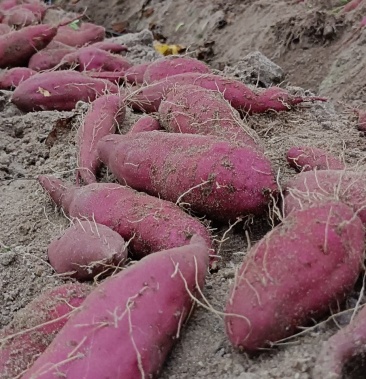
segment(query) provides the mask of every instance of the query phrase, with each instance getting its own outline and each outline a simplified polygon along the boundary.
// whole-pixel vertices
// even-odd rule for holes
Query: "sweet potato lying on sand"
[[[313,379],[343,379],[343,370],[346,364],[350,362],[355,357],[364,355],[366,350],[366,307],[364,307],[348,325],[334,334],[328,341],[324,342],[314,366]]]
[[[141,64],[135,65],[128,69],[125,73],[125,80],[127,83],[134,84],[142,84],[144,81],[144,75],[147,68],[150,64],[151,63],[143,63]]]
[[[325,150],[308,146],[297,146],[291,148],[286,155],[288,163],[289,161],[290,166],[294,168],[298,171],[308,171],[316,169],[321,170],[331,169],[332,170],[341,170],[345,168],[345,164],[338,158],[327,152]]]
[[[78,101],[82,101],[86,102],[95,100],[97,97],[107,93],[118,93],[118,87],[110,82],[92,78],[75,71],[53,71],[49,72],[44,72],[33,76],[26,81],[22,82],[15,90],[12,97],[12,102],[20,109],[24,111],[51,110],[67,111],[73,109]]]
[[[314,171],[302,172],[286,183],[286,190],[284,211],[286,215],[296,209],[303,209],[314,203],[334,199],[342,201],[354,210],[366,225],[366,181],[363,172],[346,171],[338,170],[322,170],[320,171]]]
[[[16,67],[8,70],[4,70],[4,71],[0,73],[0,89],[12,89],[18,86],[19,84],[33,75],[37,73],[36,72],[28,68],[24,67]]]
[[[91,23],[83,22],[75,31],[74,27],[68,26],[68,25],[60,27],[54,39],[56,41],[61,42],[67,45],[75,47],[79,47],[83,46],[87,44],[96,42],[103,41],[105,37],[105,28]]]
[[[117,126],[122,123],[126,113],[126,107],[122,97],[118,94],[112,95],[103,95],[92,102],[78,130],[77,137],[78,165],[78,169],[76,172],[76,177],[78,184],[82,180],[84,183],[89,184],[96,181],[96,173],[101,163],[98,158],[97,145],[98,141],[103,137],[110,134],[115,133]]]
[[[85,300],[80,310],[69,321],[47,349],[23,377],[23,379],[46,379],[65,375],[68,379],[93,378],[131,379],[136,378],[158,378],[165,359],[181,332],[181,328],[194,306],[193,296],[198,296],[203,287],[208,263],[208,248],[202,238],[194,236],[189,245],[155,253],[108,279],[98,286]]]
[[[85,218],[107,226],[119,233],[127,241],[131,239],[129,246],[135,257],[141,257],[150,253],[165,249],[186,245],[194,233],[203,237],[209,246],[211,242],[209,232],[200,221],[187,214],[173,203],[138,192],[128,187],[112,183],[95,183],[82,187],[75,187],[53,177],[42,175],[39,179],[40,184],[48,192],[55,203],[62,208],[67,215],[78,218]]]
[[[118,233],[106,226],[88,221],[75,220],[73,225],[64,231],[63,235],[52,241],[48,247],[48,256],[50,263],[57,273],[66,274],[80,280],[92,279],[95,275],[109,271],[110,267],[122,265],[127,257],[127,248],[124,240]]]
[[[0,375],[1,379],[13,379],[17,377],[33,364],[33,363],[52,341],[56,334],[60,331],[76,308],[80,306],[91,290],[90,286],[78,283],[70,283],[61,285],[46,291],[37,297],[24,308],[16,313],[12,321],[0,331]]]
[[[248,252],[240,268],[231,290],[225,311],[226,332],[233,346],[249,352],[265,347],[296,332],[297,328],[305,325],[327,313],[331,307],[344,300],[348,292],[353,288],[362,267],[364,247],[364,229],[361,221],[348,206],[339,202],[324,202],[315,207],[295,211],[269,233]]]
[[[64,56],[70,53],[75,50],[74,48],[60,43],[58,43],[59,45],[57,48],[53,43],[53,47],[49,46],[33,55],[29,60],[28,67],[36,71],[43,71],[51,69],[60,64],[60,63]]]
[[[110,42],[107,40],[103,41],[97,42],[87,46],[92,46],[99,49],[111,52],[112,53],[118,54],[122,52],[124,52],[128,50],[127,46],[118,43],[112,42]]]
[[[238,146],[211,136],[169,133],[153,131],[141,133],[129,133],[125,135],[112,135],[102,138],[97,146],[99,159],[104,162],[121,183],[126,184],[137,190],[174,202],[180,201],[190,205],[192,210],[208,216],[223,220],[231,220],[249,213],[259,214],[268,206],[271,194],[276,190],[276,185],[270,162],[263,154],[249,147]]]
[[[217,136],[218,138],[248,146],[259,148],[258,143],[259,139],[254,130],[247,127],[241,119],[239,113],[233,108],[229,104],[220,93],[197,86],[193,85],[184,85],[175,87],[169,92],[159,106],[159,112],[160,120],[163,126],[167,131],[177,133],[185,133],[209,135]]]
[[[155,118],[148,115],[146,115],[142,117],[133,125],[128,133],[136,133],[149,131],[160,130],[162,129],[160,124],[158,120]]]

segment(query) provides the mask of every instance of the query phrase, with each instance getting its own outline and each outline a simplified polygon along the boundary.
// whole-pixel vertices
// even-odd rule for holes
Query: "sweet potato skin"
[[[70,217],[85,218],[107,226],[119,233],[126,241],[130,240],[129,247],[135,258],[139,258],[156,251],[186,245],[194,233],[203,237],[208,245],[212,244],[210,234],[204,225],[198,220],[187,214],[174,204],[148,195],[120,185],[111,183],[94,183],[81,187],[73,187],[53,177],[41,175],[38,179],[43,188],[49,193],[53,201],[65,211]]]
[[[28,68],[24,67],[16,67],[11,69],[10,69],[0,73],[0,89],[4,89],[7,90],[12,89],[16,87],[22,82],[26,80],[35,74],[36,74],[36,72]]]
[[[75,71],[52,71],[50,72],[44,72],[33,76],[26,81],[21,83],[15,90],[12,97],[12,102],[20,109],[24,111],[54,110],[65,111],[73,109],[78,101],[92,101],[106,92],[118,93],[118,87],[109,82],[91,78]]]
[[[255,148],[259,148],[259,139],[255,132],[246,126],[242,121],[238,112],[234,109],[229,104],[220,93],[197,86],[193,85],[184,85],[175,87],[169,92],[159,106],[159,114],[160,120],[163,126],[167,131],[175,133],[188,133],[195,134],[212,135],[222,139],[241,144]]]
[[[126,113],[126,107],[122,97],[118,94],[106,95],[101,96],[92,102],[90,107],[86,114],[84,119],[78,130],[77,136],[78,168],[76,172],[76,179],[79,184],[81,179],[84,183],[89,184],[96,181],[95,175],[100,165],[96,145],[101,138],[107,135],[115,133],[117,126],[122,123]]]
[[[66,45],[62,47],[56,48],[47,48],[40,51],[33,55],[30,59],[28,65],[29,68],[36,71],[43,71],[51,69],[58,65],[65,55],[71,53],[74,49]]]
[[[99,49],[111,52],[112,53],[118,54],[122,52],[126,52],[128,50],[127,46],[105,40],[105,41],[96,42],[86,46],[92,46]]]
[[[174,202],[179,200],[191,206],[192,210],[208,216],[223,220],[231,220],[249,213],[259,214],[268,206],[270,194],[276,190],[276,185],[270,162],[263,154],[249,147],[238,146],[211,136],[206,136],[187,134],[164,133],[157,131],[139,133],[131,133],[124,135],[111,135],[101,139],[97,146],[99,158],[105,164],[121,183],[125,183],[135,189]]]
[[[146,116],[141,117],[131,128],[128,133],[136,133],[150,131],[161,130],[162,128],[158,120],[155,118],[148,115],[144,115]]]
[[[59,28],[54,40],[65,44],[70,46],[77,47],[81,47],[86,44],[103,41],[105,37],[105,28],[91,23],[83,22],[78,30],[73,29],[69,26],[63,26]]]
[[[343,301],[348,292],[353,288],[362,267],[364,244],[364,229],[361,221],[349,207],[339,202],[326,202],[310,208],[293,212],[251,249],[245,258],[230,293],[225,312],[230,315],[225,316],[226,332],[233,346],[249,352],[253,352],[294,333],[298,326],[303,326],[311,320],[320,317],[329,311],[329,307]]]
[[[47,347],[56,335],[66,323],[74,308],[79,307],[91,290],[90,286],[79,283],[68,283],[56,287],[46,291],[37,297],[24,308],[16,313],[12,321],[0,331],[0,337],[1,341],[0,348],[0,377],[3,379],[13,379],[30,367],[35,360]]]
[[[144,83],[144,75],[147,68],[150,64],[151,63],[144,63],[136,65],[135,65],[126,70],[125,75],[125,81],[130,84],[140,84]]]
[[[50,263],[57,273],[62,274],[70,273],[69,276],[80,280],[92,279],[96,275],[106,271],[108,265],[120,266],[127,259],[127,250],[124,239],[116,232],[106,226],[88,221],[83,221],[77,220],[74,224],[64,231],[63,235],[53,240],[48,247],[48,256]]]
[[[31,25],[37,24],[40,20],[31,10],[24,8],[21,6],[17,6],[15,7],[10,9],[6,14],[2,22],[7,24],[12,27],[19,28]]]
[[[11,27],[10,26],[6,24],[0,23],[0,36],[8,33],[12,31]]]
[[[27,379],[44,379],[67,373],[67,379],[78,379],[86,377],[122,379],[129,378],[157,378],[167,355],[173,345],[178,333],[194,304],[189,294],[198,295],[197,287],[202,289],[208,262],[207,247],[201,239],[192,238],[191,244],[178,248],[162,251],[149,256],[105,281],[86,298],[80,311],[68,322],[49,347],[22,378]],[[69,359],[76,356],[79,359]]]

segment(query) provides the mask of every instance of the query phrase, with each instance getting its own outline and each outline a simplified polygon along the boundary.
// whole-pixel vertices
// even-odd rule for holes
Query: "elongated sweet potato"
[[[324,343],[315,363],[312,379],[343,379],[343,370],[346,365],[353,358],[364,355],[366,350],[366,308],[364,307],[356,316],[350,324],[337,332]]]
[[[150,131],[160,130],[162,129],[160,124],[158,120],[155,118],[148,115],[146,115],[142,117],[133,125],[128,133],[136,133]]]
[[[198,289],[202,290],[208,263],[208,248],[202,239],[195,235],[189,245],[159,252],[149,256],[105,281],[86,298],[79,312],[73,316],[47,349],[23,377],[23,379],[47,379],[66,375],[67,379],[93,378],[111,378],[115,379],[140,378],[158,378],[161,369],[166,357],[180,333],[181,327],[195,304],[191,296],[199,296]]]
[[[144,75],[147,68],[150,64],[151,63],[143,63],[141,64],[135,65],[128,69],[125,73],[125,80],[127,83],[134,84],[140,84],[144,83]]]
[[[103,40],[105,41],[96,42],[89,45],[87,46],[92,46],[99,49],[111,52],[112,53],[118,54],[122,52],[124,52],[128,50],[127,46],[118,43],[112,42],[107,41],[109,40]]]
[[[269,233],[251,249],[244,259],[230,292],[225,311],[226,332],[233,346],[249,352],[265,347],[296,332],[297,328],[305,325],[327,313],[331,307],[344,300],[353,287],[362,267],[364,244],[364,229],[361,221],[348,206],[339,202],[324,202],[311,208],[295,211]]]
[[[12,89],[18,86],[20,83],[29,78],[33,75],[37,73],[36,72],[28,68],[24,67],[17,67],[7,70],[6,70],[0,73],[0,89]]]
[[[175,87],[169,92],[159,106],[159,112],[160,120],[164,128],[169,132],[199,134],[216,136],[219,138],[247,146],[259,148],[259,139],[254,130],[247,127],[241,119],[239,114],[223,97],[220,93],[197,86],[193,85],[184,85]]]
[[[64,56],[76,50],[72,47],[59,43],[60,47],[51,48],[47,46],[45,49],[41,50],[32,56],[29,61],[28,67],[36,71],[43,71],[51,69],[58,65],[63,60]]]
[[[289,162],[290,166],[294,168],[298,171],[307,171],[316,169],[321,170],[331,169],[332,170],[341,170],[345,168],[345,164],[338,158],[334,156],[322,149],[306,146],[299,146],[293,147],[287,152],[287,161]]]
[[[125,73],[125,71],[116,72],[114,71],[84,71],[84,74],[93,78],[105,80],[109,81],[115,84],[119,84],[119,83],[123,82]],[[122,90],[120,87],[120,92],[122,92]]]
[[[78,184],[82,180],[84,183],[89,184],[96,181],[96,173],[100,163],[96,146],[102,137],[116,132],[116,127],[124,120],[126,109],[123,99],[118,93],[114,95],[105,95],[98,98],[92,102],[90,107],[86,114],[84,119],[78,130],[77,139],[78,163],[78,169],[76,173],[76,177]]]
[[[40,21],[37,17],[31,10],[24,8],[21,6],[17,6],[12,8],[6,13],[6,14],[2,22],[7,24],[12,27],[17,28],[21,28],[27,26],[36,24]]]
[[[24,308],[16,313],[12,321],[0,331],[0,377],[3,379],[13,379],[17,377],[33,364],[33,363],[52,341],[56,334],[60,331],[76,308],[80,306],[91,290],[90,286],[78,283],[70,283],[61,285],[46,291],[37,297]]]
[[[303,209],[314,203],[335,199],[342,201],[354,210],[366,225],[366,186],[365,177],[362,172],[335,170],[322,170],[320,171],[313,171],[303,172],[287,182],[285,186],[286,187],[285,204],[284,210],[286,215],[296,209]]]
[[[82,187],[74,187],[53,177],[44,175],[39,177],[39,181],[42,186],[50,195],[55,203],[63,209],[67,215],[79,218],[83,217],[109,227],[117,232],[127,241],[131,239],[129,246],[136,257],[141,257],[150,253],[165,249],[186,245],[193,234],[201,235],[207,243],[211,245],[209,232],[200,221],[187,214],[173,203],[165,201],[117,184],[109,183],[95,183]]]
[[[68,26],[68,25],[60,27],[54,39],[56,41],[61,42],[67,45],[75,47],[81,47],[87,44],[97,42],[103,41],[105,37],[105,28],[91,23],[84,22],[77,28],[79,29],[74,29],[75,25],[72,27]]]
[[[51,264],[57,273],[66,274],[80,280],[92,279],[96,275],[106,271],[112,266],[119,266],[127,259],[127,248],[124,240],[118,233],[106,226],[88,221],[84,221],[76,220],[74,224],[64,231],[63,235],[52,241],[48,247],[48,257]]]
[[[192,210],[208,216],[223,220],[231,220],[249,213],[259,214],[268,206],[271,193],[275,192],[276,186],[270,162],[263,154],[249,147],[238,146],[211,136],[185,134],[165,133],[157,131],[139,133],[131,133],[124,135],[112,135],[102,138],[97,146],[100,160],[104,162],[121,183],[129,185],[133,188],[167,200],[175,202],[179,200],[191,206]]]
[[[161,80],[174,75],[186,73],[190,73],[207,74],[211,72],[210,68],[203,62],[193,58],[188,57],[172,56],[161,58],[151,63],[146,69],[144,75],[144,81],[148,84]]]
[[[92,78],[75,71],[53,71],[49,72],[44,72],[33,76],[26,81],[22,82],[15,90],[12,97],[12,102],[20,109],[24,111],[49,110],[54,110],[65,111],[73,109],[78,101],[84,101],[86,102],[95,100],[97,97],[109,92],[112,93],[118,93],[118,87],[110,82]]]

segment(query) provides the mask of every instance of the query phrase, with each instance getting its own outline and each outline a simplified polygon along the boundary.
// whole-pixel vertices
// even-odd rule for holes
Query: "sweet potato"
[[[26,80],[36,73],[36,72],[28,68],[24,67],[17,67],[7,70],[6,70],[0,73],[0,89],[12,89],[16,87],[22,82]]]
[[[36,71],[43,71],[51,69],[60,64],[60,63],[64,56],[76,50],[72,47],[59,43],[60,47],[51,48],[48,46],[44,49],[39,51],[30,58],[28,65],[29,68]]]
[[[111,52],[112,53],[118,54],[122,52],[126,52],[128,50],[127,46],[114,42],[110,42],[107,40],[103,41],[97,42],[96,43],[92,43],[91,45],[86,45],[88,46]]]
[[[88,221],[84,221],[76,220],[74,224],[64,231],[63,235],[52,241],[48,247],[48,256],[50,263],[57,273],[66,274],[80,280],[92,279],[96,275],[105,272],[112,266],[119,266],[127,259],[127,248],[124,240],[118,233],[106,226]]]
[[[354,10],[361,4],[363,0],[351,0],[343,7],[340,13],[341,14],[350,12]]]
[[[310,171],[301,173],[286,183],[286,191],[284,208],[286,216],[295,209],[303,209],[316,202],[334,199],[340,200],[352,208],[366,225],[366,185],[365,178],[362,172],[335,170],[322,170],[320,171]]]
[[[11,27],[10,26],[6,24],[0,23],[0,36],[1,36],[8,33],[12,31]]]
[[[19,28],[27,26],[36,24],[40,21],[37,17],[31,10],[24,8],[21,6],[17,6],[15,7],[10,9],[6,14],[2,22],[7,24],[12,27],[17,28]]]
[[[33,364],[36,359],[43,352],[66,323],[75,308],[80,306],[91,290],[90,286],[78,283],[69,283],[47,290],[37,297],[24,308],[16,313],[12,321],[0,331],[0,377],[3,379],[13,379],[17,377]]]
[[[170,132],[200,134],[217,136],[218,138],[248,146],[259,148],[258,141],[258,137],[255,132],[243,123],[238,112],[230,106],[220,93],[209,90],[193,85],[184,85],[175,87],[169,92],[159,106],[159,112],[160,120],[164,128]]]
[[[48,192],[55,203],[63,209],[65,213],[71,217],[85,218],[107,226],[119,233],[127,241],[131,239],[129,246],[135,257],[139,258],[150,253],[187,244],[193,234],[201,235],[207,243],[211,245],[209,232],[199,221],[186,213],[174,204],[136,191],[131,188],[111,183],[95,183],[82,187],[75,187],[50,176],[40,175],[39,181],[43,188]]]
[[[52,110],[66,111],[73,109],[78,101],[92,101],[101,95],[107,92],[118,93],[118,87],[107,81],[91,78],[78,72],[72,71],[53,71],[49,72],[38,73],[20,84],[15,90],[11,100],[17,107],[23,111]]]
[[[87,47],[81,48],[64,56],[61,63],[70,66],[77,65],[78,71],[106,71],[119,72],[127,70],[132,65],[126,58],[116,54],[112,54],[107,51],[95,47],[92,45]]]
[[[166,357],[180,333],[181,327],[195,305],[191,296],[198,296],[204,284],[208,261],[208,248],[202,239],[195,235],[189,245],[159,252],[149,256],[105,281],[86,298],[80,311],[72,317],[52,343],[23,377],[23,379],[47,379],[62,375],[69,379],[92,378],[111,378],[115,379],[140,378],[158,378],[160,372]]]
[[[271,195],[276,189],[275,181],[270,162],[263,154],[249,147],[238,146],[211,136],[207,136],[188,134],[165,133],[157,131],[139,133],[131,133],[124,135],[112,135],[102,138],[97,145],[99,158],[117,178],[121,183],[126,184],[139,191],[143,191],[173,202],[182,201],[190,205],[192,210],[210,217],[223,220],[232,220],[247,213],[259,214],[267,207]]]
[[[81,47],[89,43],[99,42],[104,40],[105,36],[105,28],[91,23],[84,22],[76,30],[68,25],[59,28],[54,40],[65,44],[70,46],[77,47]]]
[[[84,71],[84,74],[93,78],[95,78],[109,81],[115,84],[117,84],[121,83],[124,79],[125,71],[116,72],[108,71]],[[120,91],[121,93],[121,88]]]
[[[354,109],[358,117],[357,127],[359,131],[366,132],[366,110]]]
[[[286,157],[291,167],[295,168],[298,171],[307,171],[316,169],[321,170],[331,169],[332,170],[340,170],[345,168],[345,164],[338,158],[330,154],[322,149],[306,146],[297,146],[291,148],[287,153]]]
[[[125,73],[125,81],[130,84],[142,84],[144,81],[144,75],[147,68],[150,64],[151,63],[143,63],[141,64],[135,65],[128,69]]]
[[[324,343],[316,361],[312,378],[315,379],[343,379],[343,367],[353,359],[358,356],[364,356],[366,349],[366,307],[364,307],[348,325],[337,332]]]
[[[136,133],[149,131],[160,130],[162,129],[160,124],[158,120],[155,118],[148,115],[146,115],[142,117],[133,125],[128,133]]]
[[[86,114],[84,119],[78,130],[77,139],[78,163],[78,169],[76,173],[76,177],[78,184],[82,180],[84,183],[89,184],[96,181],[95,175],[100,165],[96,145],[101,138],[116,131],[116,127],[123,121],[126,113],[126,107],[122,98],[119,94],[113,95],[105,95],[98,98],[92,102],[90,107]]]
[[[362,268],[364,245],[364,229],[361,221],[348,206],[339,202],[325,202],[304,210],[296,210],[270,232],[247,253],[232,286],[225,311],[226,332],[233,346],[248,352],[253,352],[295,333],[297,329],[326,314],[331,307],[343,301],[353,287]]]

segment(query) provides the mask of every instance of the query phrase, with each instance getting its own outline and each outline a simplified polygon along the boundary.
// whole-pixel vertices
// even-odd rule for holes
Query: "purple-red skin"
[[[125,71],[115,72],[117,71],[111,72],[113,71],[84,71],[85,75],[90,76],[90,77],[105,80],[107,80],[115,84],[120,84],[124,79]],[[120,92],[122,91],[120,88]]]
[[[127,70],[132,65],[126,58],[95,47],[93,45],[81,48],[64,56],[61,62],[67,64],[68,66],[77,65],[78,71],[106,71],[119,72]]]
[[[102,138],[97,146],[99,158],[105,164],[121,183],[126,184],[139,191],[143,191],[166,200],[174,202],[179,201],[190,205],[191,209],[201,214],[221,220],[233,220],[248,213],[259,214],[268,206],[270,195],[274,193],[277,188],[270,161],[261,153],[249,147],[238,146],[211,136],[171,133],[154,131],[141,133],[131,133],[124,135],[112,135]]]
[[[298,329],[323,316],[334,306],[342,302],[353,287],[361,271],[364,251],[364,229],[361,221],[348,206],[339,202],[322,202],[314,207],[303,210],[297,210],[287,217],[252,248],[247,254],[234,281],[225,310],[226,334],[234,347],[249,353],[255,352],[295,333]]]
[[[350,12],[354,10],[361,4],[363,0],[353,0],[349,2],[342,8],[342,9],[340,13],[341,14]]]
[[[188,73],[208,74],[212,71],[205,63],[196,59],[188,57],[172,56],[168,57],[164,57],[156,60],[147,66],[144,75],[144,82],[148,84],[162,80],[170,76],[175,76],[173,75]]]
[[[105,28],[101,26],[90,23],[82,23],[79,29],[75,30],[69,26],[64,26],[60,27],[54,39],[54,40],[65,44],[70,46],[77,47],[81,47],[87,44],[91,44],[97,42],[103,41],[105,38]]]
[[[76,180],[79,185],[81,180],[86,184],[96,182],[96,173],[101,163],[98,158],[98,154],[96,146],[98,142],[102,137],[115,133],[117,126],[123,122],[126,112],[126,108],[123,97],[117,94],[105,95],[101,96],[92,102],[90,107],[85,116],[78,130],[77,136],[78,168],[76,172]]]
[[[354,109],[358,117],[357,127],[359,131],[366,132],[366,110]]]
[[[288,162],[290,166],[294,168],[298,171],[308,171],[316,169],[319,170],[341,170],[345,168],[345,164],[341,160],[329,153],[322,149],[317,148],[308,146],[294,146],[287,152],[286,157]]]
[[[137,133],[141,132],[154,131],[161,130],[162,128],[158,120],[152,116],[146,115],[140,118],[131,128],[128,133]]]
[[[310,206],[315,203],[338,199],[346,204],[354,210],[366,226],[366,181],[363,172],[359,172],[339,170],[321,170],[319,171],[308,171],[297,174],[294,178],[290,179],[285,185],[286,191],[284,201],[284,207],[285,215],[289,215],[293,211],[297,209],[302,209]]]
[[[36,74],[36,72],[26,67],[16,67],[8,70],[3,71],[0,75],[0,89],[9,90],[10,90],[17,87],[20,83],[26,80],[35,74]]]
[[[120,379],[135,378],[158,378],[162,367],[169,352],[180,335],[181,328],[195,305],[191,295],[199,298],[199,291],[203,289],[208,263],[208,248],[199,236],[194,236],[190,244],[186,246],[158,252],[147,257],[104,281],[86,298],[80,311],[73,316],[22,379],[44,379],[55,378],[64,372],[68,379],[93,378],[97,379],[106,378]]]
[[[168,132],[177,133],[186,133],[207,135],[211,135],[232,142],[259,149],[258,138],[254,138],[255,132],[246,126],[242,121],[238,112],[224,99],[220,93],[197,86],[193,85],[183,85],[175,87],[169,92],[159,106],[159,114],[160,120],[163,126]]]
[[[58,48],[52,49],[46,48],[38,52],[31,57],[28,64],[28,67],[36,71],[43,71],[51,69],[58,65],[64,57],[66,55],[72,52],[73,48],[72,48],[65,45],[64,44],[65,48]]]
[[[37,24],[41,21],[40,20],[31,10],[24,8],[21,6],[17,6],[15,7],[10,9],[6,14],[2,21],[4,23],[8,24],[9,26],[18,28],[27,26]]]
[[[343,379],[343,369],[347,363],[357,356],[361,356],[365,354],[366,346],[366,307],[363,307],[351,322],[346,326],[338,331],[324,343],[315,363],[312,378],[315,379]]]
[[[118,93],[118,87],[110,82],[92,78],[75,71],[51,71],[37,74],[20,84],[13,93],[12,101],[21,111],[35,111],[50,110],[69,111],[74,109],[77,102],[80,101],[89,102],[106,93]]]
[[[119,54],[119,53],[128,51],[128,47],[124,45],[118,43],[112,42],[106,40],[104,41],[96,42],[86,46],[90,46],[103,50],[111,52],[109,53]]]
[[[11,27],[10,26],[6,24],[0,23],[0,36],[7,34],[12,31]]]
[[[54,202],[64,210],[65,214],[71,217],[85,218],[107,226],[119,233],[127,241],[131,240],[129,246],[135,257],[139,258],[151,253],[188,244],[192,235],[197,234],[203,237],[208,245],[212,244],[209,232],[201,222],[186,213],[176,205],[170,202],[138,192],[128,187],[112,183],[95,183],[80,187],[73,186],[51,176],[41,175],[38,179],[41,185],[49,194]]]
[[[141,64],[135,65],[126,70],[125,75],[125,81],[130,84],[143,84],[144,82],[144,75],[147,68],[151,63],[143,63]]]
[[[68,283],[53,288],[44,292],[33,300],[23,309],[17,312],[11,322],[0,331],[0,337],[1,341],[0,348],[0,377],[3,379],[12,379],[17,377],[33,364],[36,358],[43,352],[66,323],[74,310],[81,305],[87,295],[89,294],[91,287],[87,285],[79,283]]]
[[[92,279],[98,274],[106,272],[113,267],[121,266],[127,257],[127,248],[124,240],[119,234],[108,227],[91,221],[76,220],[73,225],[66,229],[62,235],[51,242],[48,247],[47,251],[50,264],[58,274],[65,274],[79,280],[85,280]]]

